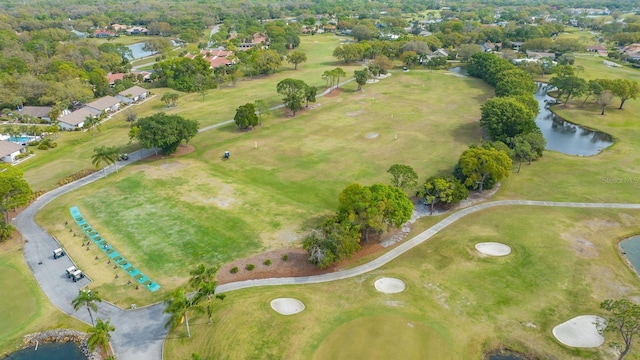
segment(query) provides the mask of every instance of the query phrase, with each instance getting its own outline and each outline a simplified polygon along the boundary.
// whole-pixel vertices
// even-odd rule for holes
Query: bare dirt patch
[[[335,88],[330,91],[330,92],[323,96],[328,98],[335,97],[336,97],[342,93],[343,89],[341,88]]]
[[[150,161],[162,159],[179,157],[183,155],[189,154],[195,150],[194,146],[193,146],[189,144],[183,144],[178,146],[177,151],[169,155],[164,155],[159,153],[158,155],[153,155],[146,158],[145,161]]]

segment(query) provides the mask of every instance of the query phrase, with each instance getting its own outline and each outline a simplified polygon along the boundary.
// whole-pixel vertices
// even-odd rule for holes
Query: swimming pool
[[[36,137],[30,136],[22,136],[18,137],[9,137],[7,140],[11,142],[23,144],[23,143],[27,143],[37,139]]]

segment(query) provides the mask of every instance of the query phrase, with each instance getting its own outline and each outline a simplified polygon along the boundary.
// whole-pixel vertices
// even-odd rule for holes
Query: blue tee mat
[[[130,263],[120,254],[107,243],[106,240],[101,237],[99,233],[90,226],[82,216],[77,206],[72,206],[70,210],[71,215],[74,220],[83,231],[112,261],[123,269],[139,283],[143,285],[147,289],[152,292],[157,291],[161,286],[150,279]]]

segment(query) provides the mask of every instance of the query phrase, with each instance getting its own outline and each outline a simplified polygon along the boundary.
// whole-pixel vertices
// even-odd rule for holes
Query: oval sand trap
[[[571,347],[584,348],[591,348],[601,346],[604,342],[604,338],[598,331],[596,324],[596,322],[602,326],[606,325],[606,321],[604,318],[593,315],[582,315],[573,318],[565,322],[554,327],[552,331],[557,340],[566,345]]]
[[[273,310],[283,315],[292,315],[300,312],[304,310],[305,308],[304,304],[300,301],[296,299],[292,298],[278,298],[273,300],[272,300],[270,304]]]
[[[475,245],[476,250],[483,254],[491,256],[505,256],[511,254],[511,248],[507,245],[501,243],[493,242],[482,242],[484,243],[479,243]]]
[[[376,289],[380,292],[388,294],[398,293],[404,291],[406,287],[404,282],[400,279],[390,278],[384,277],[386,278],[381,278],[375,281],[374,285]]]

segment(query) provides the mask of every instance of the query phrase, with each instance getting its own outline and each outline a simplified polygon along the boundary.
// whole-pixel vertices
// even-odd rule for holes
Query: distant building
[[[83,107],[66,115],[62,116],[58,119],[59,127],[64,130],[74,130],[78,128],[82,128],[85,122],[88,117],[96,117],[101,113],[93,108]]]
[[[24,106],[20,111],[20,116],[28,116],[33,118],[37,118],[49,122],[51,121],[49,114],[52,109],[52,106]]]
[[[0,140],[0,160],[6,163],[12,164],[16,161],[16,157],[25,152],[26,147],[24,145],[13,142],[2,140]]]

